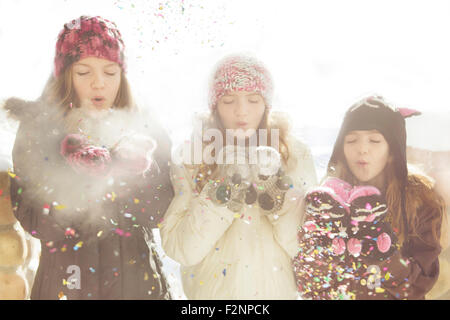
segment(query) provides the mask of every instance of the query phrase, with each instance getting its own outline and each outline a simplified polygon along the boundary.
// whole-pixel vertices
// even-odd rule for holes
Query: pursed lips
[[[91,99],[92,103],[96,106],[102,106],[104,102],[106,99],[102,96],[96,96]]]
[[[355,163],[357,163],[357,165],[364,166],[368,164],[368,162],[364,160],[359,160]]]

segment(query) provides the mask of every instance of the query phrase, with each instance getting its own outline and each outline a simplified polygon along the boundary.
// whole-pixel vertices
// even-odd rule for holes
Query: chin
[[[357,180],[360,183],[365,184],[372,180],[375,177],[368,177],[367,175],[361,176],[362,175],[357,175],[353,174],[353,175]]]

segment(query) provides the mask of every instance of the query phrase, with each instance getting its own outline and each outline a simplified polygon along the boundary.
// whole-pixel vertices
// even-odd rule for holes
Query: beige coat
[[[294,180],[294,187],[287,192],[285,204],[279,213],[267,216],[261,212],[258,206],[245,205],[244,209],[237,214],[226,208],[217,206],[209,199],[205,191],[199,194],[195,192],[194,178],[198,169],[189,169],[183,165],[171,165],[171,178],[175,193],[175,197],[168,209],[161,225],[162,246],[167,255],[181,264],[181,274],[184,291],[188,299],[293,299],[297,297],[295,281],[291,261],[297,252],[297,230],[301,217],[300,209],[305,191],[317,183],[317,179],[312,157],[308,147],[301,142],[291,138],[288,142],[290,157],[284,171]]]

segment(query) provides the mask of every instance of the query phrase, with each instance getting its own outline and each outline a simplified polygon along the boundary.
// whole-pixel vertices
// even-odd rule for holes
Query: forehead
[[[383,135],[377,130],[354,130],[347,133],[346,136],[352,135],[361,136],[378,135]]]
[[[223,95],[226,96],[236,96],[240,97],[247,96],[253,96],[257,95],[261,96],[259,95],[261,94],[255,91],[228,91]]]
[[[74,66],[96,67],[109,67],[120,66],[115,62],[113,62],[109,60],[96,57],[88,57],[83,59],[82,59],[74,63]]]

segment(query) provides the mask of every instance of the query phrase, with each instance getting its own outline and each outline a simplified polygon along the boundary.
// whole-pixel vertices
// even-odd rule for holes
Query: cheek
[[[263,104],[259,104],[261,105],[255,106],[253,114],[253,121],[256,126],[257,127],[258,127],[264,115],[265,109],[265,105]]]
[[[120,88],[121,81],[120,77],[118,78],[114,78],[109,81],[109,86],[108,84],[110,99],[113,100],[116,98],[116,97]]]
[[[86,84],[88,82],[83,80],[77,77],[74,77],[72,81],[73,81],[73,87],[76,94],[79,99],[81,100],[88,95],[88,88]]]
[[[389,159],[389,149],[386,147],[383,148],[376,153],[380,155],[379,156],[377,160],[379,165],[380,170],[383,170],[385,167]]]
[[[353,158],[352,153],[353,155],[353,147],[352,149],[351,145],[344,144],[343,151],[345,159],[347,162],[349,164],[353,162],[352,160]]]
[[[230,128],[233,122],[233,112],[232,107],[227,105],[227,106],[219,104],[217,107],[217,111],[222,122],[225,128]]]

